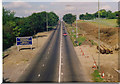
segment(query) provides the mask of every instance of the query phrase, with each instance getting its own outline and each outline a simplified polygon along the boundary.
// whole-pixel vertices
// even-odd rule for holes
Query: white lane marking
[[[60,74],[63,75],[63,73]]]
[[[44,63],[42,66],[44,67]]]
[[[61,38],[60,43],[60,55],[59,68],[59,77],[58,82],[60,82],[61,74],[61,49],[62,45],[61,47],[62,43],[62,22],[61,24],[61,31],[60,40]]]
[[[40,74],[38,74],[38,77],[40,77]]]

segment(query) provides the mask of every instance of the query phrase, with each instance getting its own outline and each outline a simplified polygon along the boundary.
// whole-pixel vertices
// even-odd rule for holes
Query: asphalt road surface
[[[19,82],[26,82],[28,83],[32,82],[37,83],[44,82],[48,83],[49,82],[56,82],[56,83],[60,82],[64,83],[62,82],[85,82],[88,80],[85,77],[84,70],[83,72],[82,67],[77,57],[71,41],[69,36],[63,36],[64,33],[67,33],[66,29],[63,22],[59,23],[56,28],[53,32],[49,38],[47,42],[40,52],[38,54],[36,57],[32,62],[28,68],[20,78],[18,81]]]

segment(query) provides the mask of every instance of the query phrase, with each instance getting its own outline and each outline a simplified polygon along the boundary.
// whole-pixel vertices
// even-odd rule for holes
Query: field
[[[99,24],[106,27],[117,27],[118,26],[117,23],[117,19],[96,19],[94,20],[89,21],[87,22],[93,23],[97,25]]]

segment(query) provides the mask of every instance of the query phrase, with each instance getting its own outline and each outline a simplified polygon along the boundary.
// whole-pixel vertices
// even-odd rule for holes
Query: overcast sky
[[[54,12],[61,17],[65,14],[67,13],[71,13],[76,15],[76,14],[78,15],[86,13],[86,12],[91,13],[95,13],[98,9],[98,3],[94,0],[94,2],[87,2],[88,1],[86,0],[86,2],[67,2],[68,0],[61,0],[63,1],[67,1],[65,2],[59,2],[59,0],[51,0],[53,2],[48,2],[46,1],[51,1],[49,0],[45,0],[45,2],[25,2],[28,0],[24,1],[20,1],[10,0],[11,1],[13,2],[8,2],[10,1],[8,0],[4,0],[3,4],[3,8],[4,6],[5,8],[16,12],[15,16],[24,17],[31,15],[34,12],[38,12],[45,11],[49,12],[52,11]],[[111,0],[112,1],[111,3],[110,0],[109,0],[109,2],[104,2],[100,2],[100,9],[104,9],[114,11],[112,12],[117,11],[118,11],[118,3],[117,1],[119,0]],[[69,0],[69,1],[73,1],[74,0]],[[36,0],[35,0],[33,1],[38,1]],[[75,1],[80,1],[78,0],[77,0]],[[5,1],[9,1],[7,2]]]

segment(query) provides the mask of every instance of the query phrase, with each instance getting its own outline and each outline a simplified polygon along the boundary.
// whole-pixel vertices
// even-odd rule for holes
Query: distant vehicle
[[[67,36],[66,32],[65,34],[64,32],[63,36]]]

